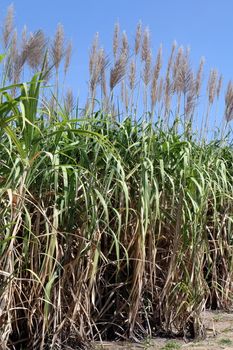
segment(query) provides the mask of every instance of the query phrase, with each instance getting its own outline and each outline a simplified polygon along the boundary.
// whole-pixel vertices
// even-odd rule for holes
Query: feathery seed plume
[[[185,103],[185,114],[186,118],[193,113],[195,107],[196,95],[196,87],[194,82],[194,78],[192,74],[191,80],[193,80],[190,83],[190,87],[188,91]]]
[[[162,98],[163,92],[163,88],[164,86],[163,81],[163,77],[161,77],[159,81],[158,87],[157,100],[160,102]]]
[[[62,58],[64,54],[64,29],[62,25],[63,24],[58,24],[54,40],[52,46],[52,56],[55,67],[57,71],[61,62]]]
[[[225,118],[227,122],[231,121],[233,118],[233,85],[232,81],[229,81],[227,88],[227,90],[225,96]]]
[[[29,65],[32,69],[37,70],[42,65],[44,58],[45,53],[46,41],[45,36],[42,30],[38,30],[38,31],[32,34],[31,35],[24,48],[23,54],[27,60],[27,61]]]
[[[127,111],[128,108],[128,93],[126,83],[124,79],[121,82],[121,100],[123,107],[124,105]]]
[[[122,79],[125,75],[126,72],[127,58],[124,53],[125,52],[122,52],[120,57],[119,58],[115,63],[113,67],[110,71],[110,89],[113,90],[113,89]]]
[[[165,90],[164,99],[165,109],[165,113],[167,114],[170,108],[171,94],[172,90],[172,86],[170,76],[170,72],[173,60],[175,50],[177,45],[175,41],[174,40],[172,47],[171,53],[169,59],[166,73]]]
[[[90,77],[93,73],[94,66],[97,58],[97,52],[99,44],[99,35],[98,31],[95,35],[95,36],[91,49],[89,57],[89,71]]]
[[[168,75],[166,78],[165,85],[164,91],[165,89],[164,99],[165,113],[167,114],[170,108],[171,96],[171,87],[172,87],[170,82],[170,78]]]
[[[144,67],[143,76],[143,78],[142,76],[145,85],[147,86],[149,84],[151,77],[151,66],[152,54],[150,48],[149,51],[147,54]]]
[[[24,26],[22,31],[21,38],[21,45],[23,51],[27,43],[27,28],[28,27]]]
[[[20,56],[17,56],[15,59],[14,69],[13,74],[14,78],[13,76],[13,83],[15,84],[19,83],[20,76],[21,72],[21,67]]]
[[[152,82],[151,91],[151,111],[153,111],[157,100],[157,81],[155,85],[153,82],[155,81]]]
[[[154,73],[153,75],[155,80],[158,80],[159,74],[162,67],[162,45],[160,45],[156,59],[156,61],[154,69]]]
[[[95,54],[95,61],[93,61],[92,73],[90,77],[90,90],[92,102],[92,111],[94,107],[94,101],[96,93],[96,90],[97,86],[102,80],[107,63],[105,53],[103,48],[100,48]]]
[[[221,74],[218,81],[216,92],[217,98],[219,98],[222,86],[223,78],[222,74]]]
[[[128,40],[125,30],[122,35],[122,49],[121,49],[123,53],[126,57],[128,57],[129,51],[129,47]]]
[[[105,72],[105,70],[109,63],[105,53],[105,50],[102,48],[100,48],[98,56],[99,58],[98,60],[99,64],[98,62],[100,73],[100,79],[101,77],[101,73]]]
[[[151,96],[152,112],[156,103],[157,97],[157,83],[159,76],[160,71],[162,66],[162,46],[160,46],[156,59],[155,67],[154,67],[152,79],[151,90]]]
[[[140,48],[141,43],[142,29],[142,25],[140,21],[137,26],[136,33],[135,41],[135,45],[134,49],[135,55],[138,55]]]
[[[154,105],[156,101],[155,102],[155,98],[157,93],[157,83],[159,75],[162,65],[162,46],[160,46],[159,50],[157,55],[155,64],[152,77],[151,92],[152,105]]]
[[[68,89],[66,93],[64,104],[65,108],[65,112],[69,115],[72,111],[74,107],[74,102],[73,93],[71,89]]]
[[[129,85],[131,90],[133,90],[135,85],[136,75],[136,67],[135,62],[133,59],[130,64],[129,73]]]
[[[108,63],[106,57],[105,52],[103,48],[98,49],[98,36],[96,36],[96,38],[94,42],[92,47],[92,51],[89,63],[90,77],[89,84],[91,99],[91,112],[93,112],[95,103],[95,98],[97,86],[100,82],[101,84],[101,92],[103,93],[105,106],[106,104],[107,106],[107,90],[106,83],[105,70]]]
[[[102,69],[101,70],[101,88],[105,101],[107,97],[107,86],[106,77],[105,68],[104,68]]]
[[[25,62],[25,57],[21,54],[18,52],[17,52],[14,59],[14,73],[13,71],[14,79],[14,84],[20,83],[19,82],[23,66]]]
[[[14,60],[16,53],[17,55],[18,46],[17,48],[18,42],[18,34],[16,29],[15,29],[13,34],[11,43],[10,52],[11,59]]]
[[[8,47],[10,39],[10,37],[13,31],[14,21],[14,6],[12,5],[10,5],[7,10],[7,14],[4,22],[3,31],[3,36],[4,48],[6,49]]]
[[[187,50],[186,53],[181,56],[180,59],[179,65],[177,67],[176,78],[174,84],[176,93],[177,92],[181,92],[185,94],[191,90],[193,89],[194,80],[193,75],[193,73],[191,69],[189,59],[189,54]]]
[[[175,40],[172,45],[172,47],[168,63],[167,70],[167,75],[168,75],[170,74],[170,70],[172,65],[174,55],[177,44]]]
[[[202,57],[200,61],[199,67],[197,72],[196,79],[196,96],[199,96],[200,95],[201,85],[202,83],[203,69],[205,61],[206,60]]]
[[[18,50],[17,45],[18,37],[17,30],[15,29],[13,34],[10,48],[10,52],[7,58],[8,64],[7,74],[9,81],[12,81],[13,79],[14,71],[15,61],[18,54]]]
[[[119,44],[119,35],[120,27],[118,22],[116,23],[115,24],[114,30],[113,41],[113,49],[114,59],[116,60]]]
[[[213,104],[214,99],[216,95],[217,81],[218,73],[216,69],[212,69],[210,72],[208,83],[207,89],[209,101],[210,104]]]
[[[71,59],[72,51],[72,45],[71,41],[70,41],[67,46],[66,48],[65,57],[64,72],[65,76],[66,75],[69,68]]]
[[[150,55],[150,33],[148,28],[146,28],[143,35],[143,38],[141,52],[141,59],[142,61],[146,61],[148,59],[148,55]]]
[[[173,70],[172,74],[173,74],[174,91],[177,92],[178,92],[177,79],[177,74],[180,68],[180,63],[181,65],[183,54],[184,56],[183,48],[184,47],[180,46],[177,53],[175,61],[173,65]]]

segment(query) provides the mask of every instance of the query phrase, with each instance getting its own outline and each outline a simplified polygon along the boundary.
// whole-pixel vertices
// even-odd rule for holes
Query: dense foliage
[[[190,70],[187,53],[179,50],[176,57],[173,47],[161,96],[157,94],[159,87],[154,79],[158,79],[161,63],[157,57],[153,75],[149,62],[146,30],[142,44],[142,61],[145,66],[143,80],[144,112],[142,118],[137,117],[136,103],[133,99],[134,84],[130,85],[131,97],[126,101],[126,90],[122,104],[116,110],[114,88],[121,81],[126,81],[126,72],[128,43],[125,33],[119,59],[117,58],[116,37],[119,29],[116,25],[114,40],[115,63],[110,70],[110,93],[103,93],[99,111],[95,105],[96,87],[103,81],[105,64],[101,66],[103,51],[98,52],[95,41],[91,56],[89,99],[85,110],[76,110],[70,95],[60,100],[58,86],[59,48],[63,39],[59,27],[52,53],[53,63],[48,64],[49,51],[42,44],[43,54],[36,68],[41,67],[29,83],[22,84],[11,80],[4,69],[12,67],[7,55],[2,57],[4,83],[0,91],[0,157],[0,220],[1,232],[0,251],[0,336],[2,349],[74,349],[96,339],[138,339],[159,334],[178,335],[188,337],[203,336],[205,331],[201,321],[201,312],[206,308],[232,309],[232,276],[233,253],[232,249],[233,191],[233,148],[228,134],[233,91],[229,82],[226,97],[226,118],[221,129],[213,135],[209,131],[209,123],[212,113],[213,97],[219,98],[216,71],[211,73],[208,84],[207,111],[200,131],[196,132],[194,119],[199,93],[200,68],[196,78]],[[51,102],[46,83],[48,72],[54,72],[56,81]],[[152,83],[151,106],[149,113],[148,82]],[[139,49],[139,25],[135,45],[135,56]],[[32,36],[26,42],[32,53]],[[148,67],[152,76],[151,81],[147,74]],[[8,79],[14,86],[5,86]],[[118,118],[120,107],[123,114]]]

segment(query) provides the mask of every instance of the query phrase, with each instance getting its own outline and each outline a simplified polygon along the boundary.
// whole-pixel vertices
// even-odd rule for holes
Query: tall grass
[[[188,51],[173,45],[167,68],[162,71],[162,51],[160,47],[153,67],[149,31],[138,24],[134,50],[130,51],[126,33],[119,42],[120,32],[119,25],[115,26],[113,45],[113,59],[111,67],[96,35],[90,54],[90,80],[86,106],[82,111],[76,108],[71,92],[62,94],[59,83],[60,69],[68,69],[71,51],[70,43],[65,54],[63,28],[59,24],[54,41],[50,45],[40,30],[28,38],[24,32],[22,47],[17,46],[12,21],[13,15],[10,7],[3,35],[6,55],[2,57],[1,120],[0,215],[1,235],[0,250],[0,336],[2,349],[75,349],[98,339],[140,339],[161,334],[189,337],[204,336],[205,331],[201,320],[201,312],[207,308],[232,310],[232,199],[233,174],[232,170],[233,152],[228,133],[232,116],[232,82],[229,83],[225,97],[225,118],[222,126],[213,135],[210,131],[210,122],[215,119],[216,103],[220,96],[222,80],[215,71],[211,71],[207,87],[206,113],[203,117],[200,130],[196,132],[196,121],[200,121],[200,97],[204,90],[202,83],[203,59],[196,73],[191,68]],[[30,77],[30,70],[39,71],[23,84],[19,83],[21,74]],[[20,56],[26,58],[19,71],[14,71]],[[49,79],[54,82],[54,90],[49,94],[46,84]],[[33,58],[39,47],[41,55],[35,66]],[[17,56],[12,56],[14,45],[18,47]],[[100,109],[95,102],[99,97]]]

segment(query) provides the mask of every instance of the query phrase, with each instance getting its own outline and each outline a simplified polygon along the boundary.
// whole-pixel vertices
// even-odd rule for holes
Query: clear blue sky
[[[72,39],[74,48],[71,71],[69,78],[69,84],[82,95],[81,91],[85,89],[85,83],[88,79],[87,71],[88,61],[88,52],[94,35],[97,30],[100,34],[101,43],[109,54],[111,51],[112,37],[114,22],[119,21],[122,30],[126,30],[128,37],[133,40],[136,25],[140,19],[144,26],[149,26],[152,37],[152,45],[155,51],[162,42],[166,56],[174,39],[180,44],[191,46],[191,57],[195,65],[203,55],[206,59],[206,66],[216,68],[224,75],[225,80],[233,78],[233,0],[119,0],[115,1],[109,0],[17,0],[13,2],[16,14],[16,25],[20,30],[25,23],[31,32],[40,28],[50,36],[54,34],[58,21],[64,25],[66,37]],[[0,19],[4,16],[7,8],[13,1],[0,0]]]

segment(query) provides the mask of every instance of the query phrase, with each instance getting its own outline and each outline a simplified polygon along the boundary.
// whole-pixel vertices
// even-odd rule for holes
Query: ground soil
[[[171,339],[158,338],[150,340],[140,344],[120,343],[115,342],[111,343],[104,342],[95,344],[95,349],[98,350],[173,350],[178,349],[189,350],[233,350],[233,313],[213,312],[208,312],[203,313],[203,317],[207,336],[205,340],[194,342],[190,342],[188,343],[183,340],[179,339],[169,340]]]

